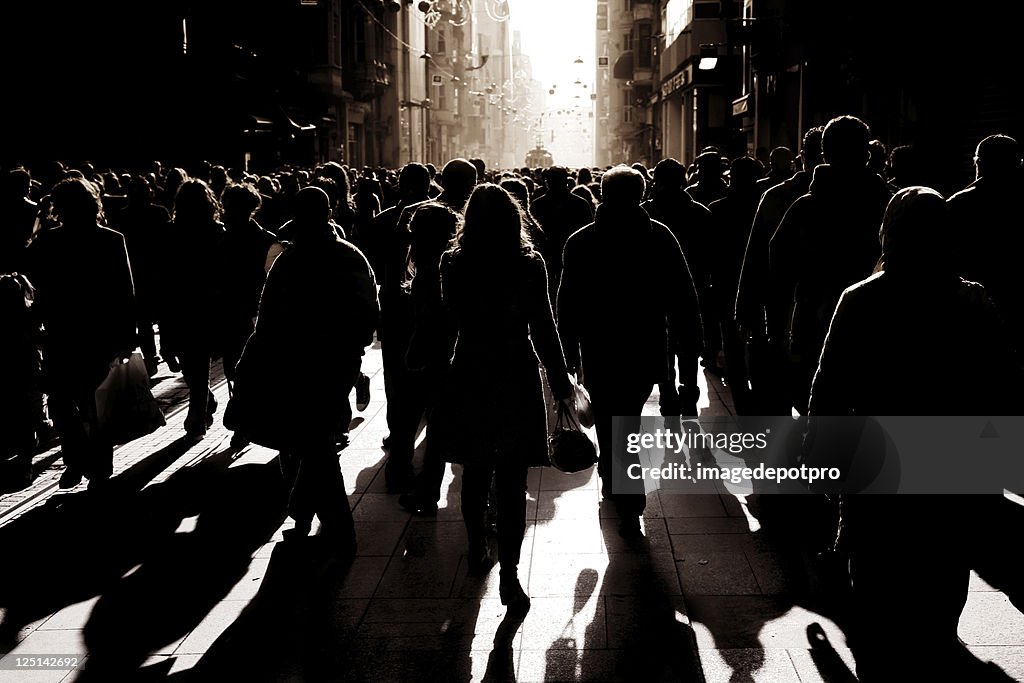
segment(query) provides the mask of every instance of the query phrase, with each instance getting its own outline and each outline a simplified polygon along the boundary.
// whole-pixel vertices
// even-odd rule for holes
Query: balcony
[[[379,60],[354,63],[343,72],[343,79],[346,90],[352,93],[356,100],[366,102],[382,95],[391,84],[391,66]]]
[[[634,21],[652,20],[654,17],[654,4],[648,1],[634,0],[632,7],[632,17]]]

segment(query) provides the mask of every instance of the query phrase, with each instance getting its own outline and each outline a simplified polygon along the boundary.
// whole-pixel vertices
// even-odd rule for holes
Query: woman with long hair
[[[526,507],[525,495],[528,467],[548,464],[545,414],[538,363],[538,354],[550,379],[553,396],[569,405],[570,385],[550,305],[544,259],[533,248],[526,233],[521,208],[506,190],[487,182],[476,187],[467,204],[465,219],[450,250],[442,257],[440,271],[443,301],[458,335],[444,396],[435,410],[430,428],[440,440],[446,457],[463,465],[462,510],[469,541],[469,563],[473,573],[485,573],[491,563],[485,520],[492,478],[496,491],[500,602],[516,612],[528,611],[530,602],[519,582],[517,570],[525,529]]]
[[[192,179],[184,181],[175,195],[173,217],[173,240],[177,256],[176,271],[184,274],[172,289],[170,309],[165,316],[161,342],[163,348],[170,348],[177,358],[190,393],[188,413],[184,423],[188,438],[193,441],[201,440],[212,423],[217,403],[209,386],[211,361],[215,354],[219,316],[217,302],[220,296],[217,288],[220,253],[225,231],[220,219],[220,207],[212,191],[204,181]]]

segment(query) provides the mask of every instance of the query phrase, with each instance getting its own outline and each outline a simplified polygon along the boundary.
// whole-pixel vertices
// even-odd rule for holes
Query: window
[[[437,89],[438,108],[442,110],[447,110],[447,100],[446,85],[442,82]]]
[[[445,32],[442,28],[437,31],[437,52],[441,55],[445,55],[447,51],[446,44],[446,39]]]
[[[622,98],[623,106],[623,122],[630,123],[633,121],[633,91],[629,88],[622,89],[623,100]]]
[[[631,31],[627,33],[623,34],[622,51],[628,51],[633,49],[633,36]]]
[[[650,69],[652,66],[652,26],[649,22],[638,23],[638,40],[637,53],[635,56],[635,63],[638,68],[645,69]]]
[[[695,20],[702,19],[719,19],[721,16],[721,9],[718,1],[711,2],[698,2],[694,3],[693,12],[693,17]]]

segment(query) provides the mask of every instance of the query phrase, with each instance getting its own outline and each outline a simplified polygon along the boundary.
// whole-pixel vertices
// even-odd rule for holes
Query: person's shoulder
[[[595,227],[595,223],[591,222],[576,230],[570,234],[566,241],[565,246],[567,250],[571,244],[573,248],[578,248],[593,241],[597,234]]]
[[[952,207],[957,207],[964,203],[969,202],[978,195],[977,185],[973,183],[972,184],[950,196],[946,203]]]
[[[865,279],[851,285],[845,289],[839,302],[845,307],[860,306],[866,301],[872,301],[880,296],[884,297],[889,284],[885,271],[879,271]]]
[[[100,239],[105,242],[117,245],[122,245],[126,242],[122,233],[112,228],[104,226],[97,226],[98,228],[97,233]]]
[[[538,270],[541,272],[546,273],[546,262],[541,253],[536,248],[529,248],[524,250],[523,255],[523,260],[530,272],[537,272]]]

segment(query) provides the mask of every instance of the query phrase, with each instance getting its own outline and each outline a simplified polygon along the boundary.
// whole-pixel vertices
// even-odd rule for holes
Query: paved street
[[[569,476],[550,469],[530,471],[528,525],[520,574],[533,606],[522,625],[504,623],[496,569],[484,580],[467,575],[464,530],[459,511],[459,476],[448,469],[437,519],[411,517],[384,490],[382,438],[387,434],[380,350],[374,347],[363,361],[374,392],[368,409],[357,414],[342,464],[360,544],[352,562],[340,561],[316,540],[282,543],[284,496],[274,452],[255,446],[235,452],[219,420],[204,442],[189,449],[181,445],[183,384],[163,366],[155,388],[169,414],[167,427],[115,452],[116,485],[107,504],[92,501],[83,486],[66,493],[55,488],[62,466],[51,451],[36,457],[42,471],[30,489],[0,498],[0,540],[8,550],[0,594],[10,658],[35,654],[78,655],[107,671],[135,672],[141,680],[373,680],[388,681],[513,680],[521,681],[662,680],[838,682],[853,680],[854,663],[843,630],[843,604],[808,551],[789,541],[794,524],[808,524],[811,511],[728,495],[686,495],[664,491],[650,494],[644,523],[647,543],[634,548],[619,539],[611,510],[602,509],[595,470]],[[959,634],[974,654],[1014,679],[1024,680],[1024,619],[1004,597],[974,576]],[[732,407],[727,390],[711,375],[704,377],[700,408],[707,414],[728,414]],[[0,670],[0,681],[72,681],[77,672]],[[220,381],[214,391],[223,412],[228,388]],[[657,415],[656,396],[645,411]]]

